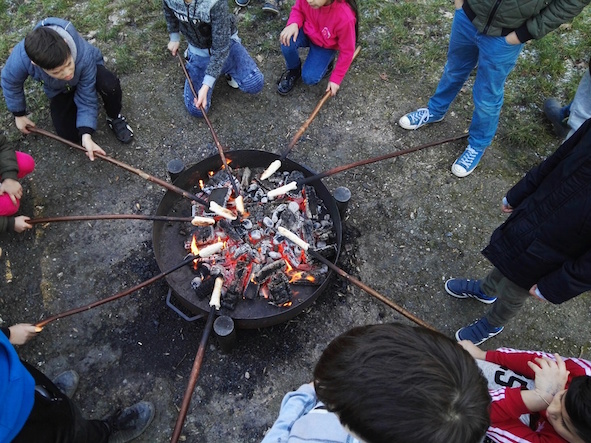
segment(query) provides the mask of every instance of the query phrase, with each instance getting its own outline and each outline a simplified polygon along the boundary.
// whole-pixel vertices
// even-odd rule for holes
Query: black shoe
[[[301,77],[301,66],[294,69],[289,69],[284,71],[278,83],[277,92],[281,95],[286,95],[291,92],[296,83]]]
[[[78,386],[79,380],[79,375],[73,370],[69,370],[59,374],[53,381],[57,388],[65,395],[70,398],[73,396]]]
[[[131,142],[133,137],[133,131],[126,121],[125,117],[120,115],[114,119],[107,119],[109,126],[113,131],[115,135],[119,141],[126,144]]]
[[[323,77],[323,79],[329,77],[332,72],[334,68],[335,62],[333,58],[329,64],[325,73]]]
[[[279,13],[278,0],[267,0],[264,4],[262,8],[263,11],[271,13],[275,15],[278,15]]]
[[[106,420],[107,425],[110,430],[109,443],[125,443],[132,440],[142,434],[152,421],[155,414],[154,407],[152,402],[142,401],[123,410],[118,411]]]
[[[550,98],[544,101],[544,113],[548,119],[552,124],[555,134],[559,137],[563,138],[567,135],[570,130],[570,128],[567,123],[569,114],[567,107],[562,107],[560,103],[554,98]]]

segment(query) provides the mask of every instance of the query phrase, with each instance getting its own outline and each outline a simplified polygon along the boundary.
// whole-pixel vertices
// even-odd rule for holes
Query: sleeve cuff
[[[170,41],[175,42],[180,42],[180,33],[177,32],[173,33],[169,33]]]
[[[12,112],[12,113],[14,117],[19,117],[26,116],[28,114],[26,110],[22,110],[24,111],[20,111]]]
[[[84,134],[90,134],[90,135],[94,134],[95,130],[93,128],[87,127],[79,127],[78,130],[78,132],[81,138]]]
[[[538,288],[536,287],[535,291],[535,295],[542,300],[547,301]]]
[[[521,43],[524,43],[534,38],[527,28],[525,24],[515,30],[516,34],[518,38]]]
[[[9,340],[10,338],[10,329],[7,327],[1,327],[0,329]]]
[[[203,80],[203,84],[204,84],[210,87],[210,89],[213,89],[216,79],[216,78],[210,75],[205,75],[204,79]]]

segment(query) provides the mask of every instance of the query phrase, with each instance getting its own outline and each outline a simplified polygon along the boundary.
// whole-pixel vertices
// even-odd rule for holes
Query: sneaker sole
[[[463,299],[468,298],[472,298],[485,304],[491,304],[495,302],[496,298],[492,300],[485,300],[467,293],[458,294],[454,292],[449,289],[446,282],[444,286],[446,292],[450,295],[456,298]]]
[[[463,178],[471,174],[475,170],[477,166],[476,166],[469,171],[461,170],[457,170],[453,167],[457,166],[454,163],[451,168],[451,172],[456,176],[460,178]]]

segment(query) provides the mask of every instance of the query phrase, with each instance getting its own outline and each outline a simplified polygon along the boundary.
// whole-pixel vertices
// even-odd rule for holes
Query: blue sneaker
[[[496,297],[491,297],[482,292],[479,280],[461,279],[448,279],[445,284],[445,289],[447,293],[457,298],[467,298],[469,297],[474,298],[486,304],[491,304],[496,301]]]
[[[471,174],[478,164],[484,152],[484,149],[477,151],[469,145],[464,152],[454,163],[451,168],[452,173],[458,177],[465,177],[470,174]]]
[[[502,332],[505,326],[495,327],[491,326],[486,318],[483,317],[471,324],[458,330],[455,335],[456,341],[468,340],[477,345],[478,345]]]
[[[250,0],[235,0],[235,3],[240,7],[246,7],[250,2]]]
[[[430,112],[428,108],[420,108],[416,110],[401,117],[398,122],[401,127],[408,130],[415,130],[424,125],[430,123],[434,123],[443,120],[443,117],[436,119],[434,117]]]

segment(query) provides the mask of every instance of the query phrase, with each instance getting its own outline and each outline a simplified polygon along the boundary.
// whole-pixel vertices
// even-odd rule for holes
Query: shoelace
[[[464,153],[462,155],[458,161],[457,164],[464,167],[467,171],[471,166],[478,153],[477,151],[470,147],[468,147]]]
[[[411,122],[411,124],[415,125],[419,125],[419,126],[427,122],[432,115],[430,113],[428,109],[429,108],[422,108],[409,115]]]

